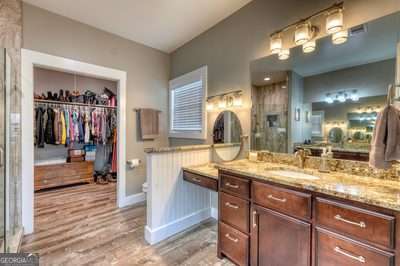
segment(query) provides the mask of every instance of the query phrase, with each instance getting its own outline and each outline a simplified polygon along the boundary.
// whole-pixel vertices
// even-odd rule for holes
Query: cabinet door
[[[251,265],[268,266],[310,266],[311,262],[311,226],[310,224],[288,216],[253,204],[251,212],[252,213],[251,234]]]

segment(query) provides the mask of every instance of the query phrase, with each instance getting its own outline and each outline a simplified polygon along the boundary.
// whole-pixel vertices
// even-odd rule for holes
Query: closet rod
[[[66,102],[55,101],[49,100],[45,100],[35,99],[34,102],[37,103],[43,103],[52,104],[65,105],[82,106],[87,107],[100,108],[117,109],[117,107],[108,106],[102,105],[96,105],[80,103]]]

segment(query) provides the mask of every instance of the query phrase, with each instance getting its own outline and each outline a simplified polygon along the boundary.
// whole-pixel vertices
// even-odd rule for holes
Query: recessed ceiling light
[[[265,76],[264,81],[270,81],[272,79],[270,77],[266,77]]]

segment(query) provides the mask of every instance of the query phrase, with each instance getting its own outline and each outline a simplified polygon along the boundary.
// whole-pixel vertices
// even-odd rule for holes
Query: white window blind
[[[170,81],[170,137],[181,138],[187,138],[206,139],[206,113],[205,109],[207,89],[207,67],[203,67],[201,68]]]
[[[172,131],[202,131],[203,107],[203,85],[201,80],[180,87],[176,88],[172,90],[172,101],[173,105],[172,124]]]

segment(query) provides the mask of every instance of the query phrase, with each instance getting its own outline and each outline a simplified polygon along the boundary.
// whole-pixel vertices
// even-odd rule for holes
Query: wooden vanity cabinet
[[[400,225],[396,221],[400,217],[399,213],[394,211],[306,190],[273,183],[250,177],[238,175],[225,171],[219,171],[219,227],[218,254],[219,258],[226,257],[238,265],[267,266],[352,266],[360,265],[373,266],[400,266],[400,231]]]
[[[251,265],[276,266],[311,266],[311,224],[275,211],[255,205],[252,208],[253,218],[251,232]]]

